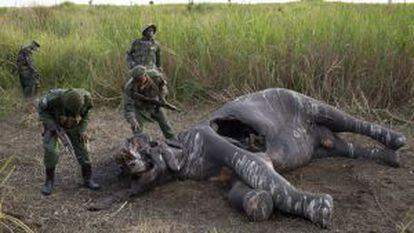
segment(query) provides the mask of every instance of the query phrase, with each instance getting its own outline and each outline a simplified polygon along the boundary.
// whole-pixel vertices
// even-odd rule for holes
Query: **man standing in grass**
[[[153,24],[148,24],[143,27],[142,32],[142,39],[137,39],[132,42],[131,49],[127,53],[127,61],[129,69],[132,69],[138,65],[141,65],[148,69],[153,71],[156,70],[160,75],[161,80],[159,80],[163,82],[162,92],[162,96],[161,101],[166,102],[165,99],[168,94],[168,91],[166,77],[161,66],[160,50],[160,46],[158,42],[154,40],[154,36],[158,28]]]
[[[32,55],[33,51],[37,51],[40,46],[36,41],[33,41],[28,44],[23,46],[22,47],[18,54],[17,63],[17,68],[24,97],[27,99],[33,97],[36,93],[37,89],[39,88],[40,82],[38,73],[33,64]]]
[[[130,72],[130,78],[127,82],[124,88],[123,99],[123,111],[125,119],[130,123],[133,133],[136,134],[142,133],[144,124],[144,122],[158,122],[158,123],[165,138],[170,139],[174,139],[175,135],[162,108],[163,107],[170,107],[172,106],[165,102],[165,97],[163,93],[164,82],[162,78],[162,74],[155,70],[147,70],[143,65],[136,65]]]
[[[142,65],[149,69],[157,69],[162,72],[161,64],[160,51],[160,47],[157,41],[155,41],[154,36],[157,30],[156,26],[153,24],[149,24],[144,26],[142,30],[142,39],[137,39],[133,41],[130,49],[127,53],[127,61],[129,69],[131,69],[138,65]]]
[[[51,194],[53,190],[55,173],[55,168],[58,161],[57,142],[59,137],[64,145],[69,147],[74,153],[81,167],[82,175],[84,180],[84,184],[88,189],[96,190],[101,187],[92,180],[92,171],[87,148],[87,136],[86,131],[88,123],[89,110],[92,108],[92,102],[90,94],[86,91],[82,89],[54,89],[40,99],[38,109],[40,121],[42,121],[44,128],[43,138],[44,156],[44,162],[46,169],[46,181],[41,191],[45,195]],[[62,134],[69,140],[65,142],[62,139]]]

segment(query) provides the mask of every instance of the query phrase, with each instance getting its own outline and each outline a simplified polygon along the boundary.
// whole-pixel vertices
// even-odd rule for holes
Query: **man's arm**
[[[148,102],[148,103],[153,104],[158,106],[162,105],[161,102],[156,99],[147,97],[147,96],[141,94],[136,92],[133,93],[133,98],[137,100]]]
[[[155,53],[156,59],[156,67],[161,71],[162,71],[161,64],[161,53],[159,44],[156,41],[156,46],[157,48]]]
[[[83,113],[82,118],[79,124],[79,131],[81,134],[86,132],[87,127],[89,119],[89,112],[93,107],[92,99],[89,93],[84,95],[85,103],[85,105],[83,109]]]
[[[43,97],[40,101],[38,107],[38,112],[40,121],[43,123],[46,129],[55,129],[57,126],[58,125],[54,116],[52,112],[53,110],[51,104],[47,99],[47,97]]]
[[[37,72],[36,68],[34,66],[32,58],[31,59],[30,55],[27,55],[26,60],[28,68],[32,71],[30,72],[33,72],[36,76],[38,75]]]
[[[137,40],[134,40],[131,45],[131,48],[127,51],[126,60],[129,68],[131,69],[136,66],[136,61],[135,63],[134,58],[133,56],[135,52],[135,49],[136,45],[135,45]]]

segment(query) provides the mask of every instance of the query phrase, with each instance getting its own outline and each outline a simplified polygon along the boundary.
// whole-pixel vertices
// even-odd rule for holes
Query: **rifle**
[[[177,107],[166,101],[162,101],[162,102],[156,99],[149,98],[144,95],[143,95],[139,93],[133,93],[134,100],[135,99],[136,99],[144,101],[154,105],[168,109],[179,112],[179,113],[183,111]]]
[[[160,102],[160,105],[159,106],[164,108],[179,112],[179,113],[183,111],[177,107],[176,106],[169,103],[165,101],[166,102]]]
[[[76,158],[76,156],[75,151],[71,142],[68,136],[65,131],[62,127],[56,126],[54,130],[56,133],[59,139],[63,146],[66,150],[69,153]]]

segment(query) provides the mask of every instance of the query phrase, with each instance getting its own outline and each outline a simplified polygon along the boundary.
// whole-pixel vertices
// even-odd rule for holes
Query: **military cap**
[[[146,74],[150,77],[161,77],[163,76],[161,72],[160,72],[155,69],[151,69],[147,71]]]
[[[33,45],[39,48],[40,46],[40,44],[34,40],[32,41],[32,45]]]
[[[150,28],[153,28],[154,32],[154,35],[156,33],[157,29],[156,25],[151,23],[152,24],[148,24],[143,27],[141,32],[142,32],[143,35],[145,31]]]
[[[130,70],[130,75],[134,78],[140,77],[144,75],[147,71],[146,67],[141,65],[138,65],[136,66]]]
[[[37,42],[33,40],[33,41],[30,42],[22,46],[22,49],[35,50],[40,47],[39,43],[37,43]]]
[[[74,89],[69,89],[63,93],[63,97],[62,98],[64,107],[66,112],[73,116],[80,114],[80,112],[85,102],[84,98],[80,92],[79,92]]]

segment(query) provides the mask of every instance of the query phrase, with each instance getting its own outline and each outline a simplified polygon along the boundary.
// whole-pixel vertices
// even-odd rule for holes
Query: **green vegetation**
[[[231,4],[215,5],[138,6],[130,7],[104,6],[80,6],[69,4],[48,8],[43,7],[0,9],[0,84],[0,111],[7,111],[16,106],[15,98],[19,95],[18,78],[13,72],[16,55],[20,45],[34,38],[41,44],[41,49],[34,57],[42,78],[43,92],[52,87],[83,87],[91,90],[97,102],[116,105],[120,100],[120,92],[126,71],[125,54],[133,38],[140,37],[139,29],[144,23],[155,22],[160,28],[156,38],[161,42],[164,68],[169,78],[171,97],[177,101],[201,101],[233,96],[248,91],[272,87],[287,87],[332,103],[349,106],[357,103],[366,107],[386,109],[408,109],[414,105],[414,13],[414,5],[359,5],[311,2],[264,5],[235,5]]]

